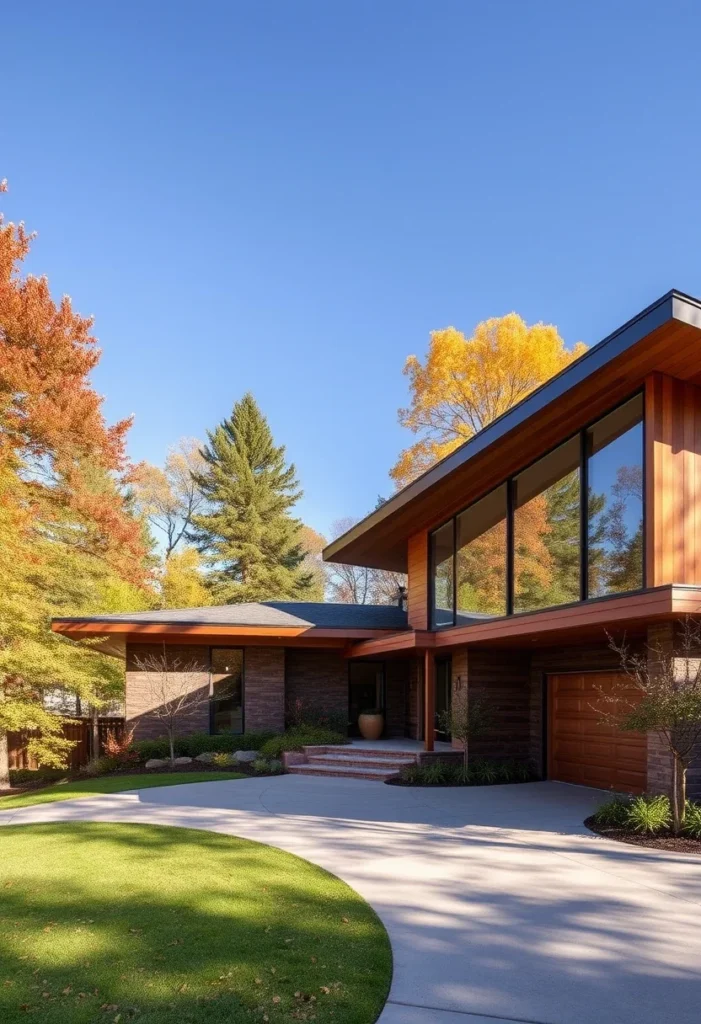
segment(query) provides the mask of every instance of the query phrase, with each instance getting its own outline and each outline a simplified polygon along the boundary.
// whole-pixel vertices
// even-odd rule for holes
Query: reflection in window
[[[214,734],[243,732],[243,650],[239,648],[216,648],[211,651],[210,675],[211,681],[210,732]]]
[[[576,436],[518,475],[514,481],[514,611],[529,611],[580,600],[580,439]]]
[[[431,563],[433,567],[433,592],[432,627],[436,628],[453,624],[453,611],[454,521],[452,520],[431,535]]]
[[[463,619],[505,615],[507,608],[507,545],[506,512],[507,488],[503,485],[478,501],[457,517],[457,539],[456,584],[457,624]]]
[[[586,432],[588,492],[588,595],[592,597],[640,589],[643,585],[643,401],[641,394],[606,416]]]

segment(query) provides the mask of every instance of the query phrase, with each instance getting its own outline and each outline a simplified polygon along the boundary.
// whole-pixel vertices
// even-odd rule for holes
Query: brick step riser
[[[397,761],[396,764],[388,764],[387,759],[359,758],[342,758],[331,755],[310,755],[309,760],[309,764],[322,764],[330,766],[336,766],[340,769],[344,768],[361,767],[374,767],[394,773],[409,765],[415,764],[414,760],[404,761]]]
[[[379,749],[355,749],[349,745],[347,746],[308,746],[304,748],[305,753],[310,756],[329,754],[334,754],[353,757],[353,759],[362,760],[368,758],[374,759],[395,760],[414,763],[417,756],[407,751],[394,751]]]
[[[287,769],[289,774],[297,774],[307,776],[334,778],[348,778],[359,779],[367,781],[385,781],[397,773],[393,771],[385,772],[380,771],[376,772],[371,772],[365,771],[361,773],[355,773],[350,770],[341,769],[330,771],[327,769],[315,769],[314,765],[307,765],[291,766]]]

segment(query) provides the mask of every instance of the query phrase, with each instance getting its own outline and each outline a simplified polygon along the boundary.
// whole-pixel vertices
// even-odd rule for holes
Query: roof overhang
[[[384,504],[323,550],[324,560],[406,572],[407,566],[407,541],[410,535],[430,526],[470,503],[502,480],[642,386],[646,376],[653,371],[666,372],[701,384],[701,352],[698,348],[701,325],[701,301],[676,291],[671,291],[592,348],[588,352],[388,500]],[[687,370],[690,349],[700,353],[691,373]]]
[[[508,646],[524,648],[593,640],[605,641],[607,632],[641,632],[648,622],[678,619],[687,616],[701,616],[701,586],[666,585],[632,594],[606,597],[538,612],[522,613],[502,618],[491,619],[433,632],[408,630],[381,638],[356,642],[346,650],[349,658],[363,658],[404,655],[430,649],[438,653],[449,653],[451,649],[467,646],[491,647]]]
[[[380,638],[393,631],[363,628],[348,629],[313,627],[267,627],[182,623],[165,623],[137,621],[110,622],[87,618],[54,618],[51,624],[52,631],[75,640],[90,640],[96,649],[122,657],[127,643],[194,643],[207,645],[226,644],[246,646],[313,646],[343,648],[349,643]]]

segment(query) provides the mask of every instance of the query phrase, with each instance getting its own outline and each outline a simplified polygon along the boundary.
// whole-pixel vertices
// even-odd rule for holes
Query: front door
[[[377,709],[384,711],[384,662],[374,662],[350,661],[349,666],[349,735],[354,736],[359,735],[358,718],[362,712]]]
[[[446,719],[451,709],[452,687],[452,663],[450,657],[436,659],[435,670],[436,675],[435,682],[435,739],[450,741],[450,731]]]

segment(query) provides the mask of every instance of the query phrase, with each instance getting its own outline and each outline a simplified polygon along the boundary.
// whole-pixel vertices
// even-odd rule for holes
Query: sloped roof
[[[337,603],[289,602],[246,603],[206,607],[150,611],[54,619],[54,622],[80,622],[167,625],[206,625],[298,628],[375,629],[407,629],[407,612],[394,605],[357,605]]]

